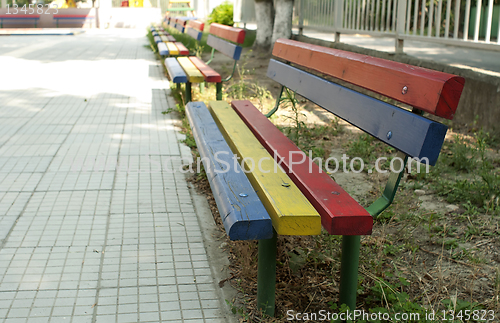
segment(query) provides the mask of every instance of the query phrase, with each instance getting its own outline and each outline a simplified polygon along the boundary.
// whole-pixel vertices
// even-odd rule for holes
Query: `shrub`
[[[232,27],[234,23],[233,18],[233,4],[228,2],[226,2],[216,7],[209,16],[209,23],[217,23],[227,25]]]

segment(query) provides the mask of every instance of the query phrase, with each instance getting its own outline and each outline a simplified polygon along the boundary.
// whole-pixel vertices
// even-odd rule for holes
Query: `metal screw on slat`
[[[387,138],[388,140],[392,138],[392,133],[390,130],[387,134]]]
[[[248,194],[243,193],[239,193],[239,196],[242,197],[248,197]]]
[[[288,187],[291,185],[288,183],[282,183],[282,186],[284,187]]]
[[[405,85],[402,89],[402,94],[405,95],[408,91],[408,87],[406,86]]]
[[[335,195],[340,195],[340,193],[336,191],[332,191],[331,193]]]

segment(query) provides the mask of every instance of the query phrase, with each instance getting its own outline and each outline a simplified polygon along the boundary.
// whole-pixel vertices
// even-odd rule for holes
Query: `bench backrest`
[[[184,33],[186,22],[187,21],[179,18],[176,18],[175,21],[175,25],[174,27],[182,33]]]
[[[280,39],[274,44],[273,55],[286,62],[271,59],[267,73],[269,77],[348,122],[409,156],[421,159],[427,158],[430,165],[435,165],[442,146],[447,129],[445,125],[423,117],[418,112],[423,111],[442,117],[451,119],[455,113],[465,80],[461,77],[405,64],[353,53],[285,39]],[[369,90],[411,106],[417,111],[409,111],[330,81],[299,68],[305,68]]]
[[[231,58],[235,60],[239,60],[241,55],[242,48],[239,44],[243,44],[245,37],[245,30],[240,28],[232,27],[216,23],[212,23],[210,26],[210,33],[207,40],[207,44],[218,51]]]
[[[203,31],[205,26],[204,22],[203,22],[196,20],[189,20],[188,25],[186,31],[187,34],[198,41],[200,41],[202,37]]]

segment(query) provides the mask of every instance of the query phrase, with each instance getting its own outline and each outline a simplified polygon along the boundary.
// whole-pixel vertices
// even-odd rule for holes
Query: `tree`
[[[273,32],[272,37],[272,45],[278,38],[291,38],[292,32],[292,24],[293,8],[294,0],[276,0],[275,7],[276,15],[275,15]]]
[[[260,50],[266,51],[270,50],[272,43],[272,38],[274,22],[274,9],[273,0],[255,0],[255,12],[256,16],[257,28],[256,39],[254,44],[254,48]]]

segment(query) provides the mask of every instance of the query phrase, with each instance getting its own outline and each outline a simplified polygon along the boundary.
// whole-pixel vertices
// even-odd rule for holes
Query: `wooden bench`
[[[9,14],[3,14],[5,15],[0,15],[0,28],[3,28],[5,21],[10,22],[16,22],[16,23],[20,22],[24,22],[30,20],[34,21],[34,25],[35,29],[37,27],[37,23],[40,19],[40,15],[35,15],[27,14],[29,15]]]
[[[207,39],[207,44],[212,47],[212,52],[210,60],[205,63],[196,56],[177,58],[166,58],[165,65],[171,81],[179,86],[185,83],[185,90],[186,102],[190,102],[192,97],[191,92],[191,87],[192,83],[202,83],[204,82],[216,84],[216,96],[217,100],[222,100],[222,83],[231,79],[234,73],[237,63],[240,58],[242,50],[241,44],[244,42],[245,34],[245,29],[231,27],[215,23],[210,25],[210,33]],[[215,50],[233,59],[234,63],[232,73],[223,80],[219,73],[212,69],[209,65],[213,58]],[[195,29],[195,25],[193,22],[188,29]],[[198,29],[198,36],[202,32]],[[196,33],[190,31],[190,35]]]
[[[175,38],[164,30],[162,27],[152,26],[151,25],[150,29],[153,36],[155,42],[157,46],[158,52],[161,56],[170,56],[185,55],[189,55],[189,51],[181,42],[177,42]]]
[[[54,13],[53,18],[56,22],[56,27],[58,28],[61,20],[66,21],[69,23],[73,23],[76,21],[83,21],[83,25],[84,27],[88,20],[91,24],[93,20],[94,21],[95,17],[90,15],[61,14],[55,14]]]
[[[447,126],[421,116],[425,113],[452,120],[465,83],[462,77],[368,56],[280,38],[274,45],[273,56],[269,64],[267,76],[282,85],[281,92],[291,90],[397,150],[393,171],[381,196],[365,210],[326,173],[271,123],[267,118],[279,108],[281,93],[274,108],[266,117],[250,101],[234,101],[230,104],[220,101],[211,101],[207,106],[200,102],[189,102],[186,109],[200,155],[221,165],[214,154],[236,154],[242,161],[242,168],[248,171],[248,179],[268,213],[274,229],[272,239],[266,239],[268,222],[260,222],[266,234],[259,237],[258,281],[257,302],[264,313],[273,316],[275,296],[276,234],[300,235],[319,234],[318,220],[329,234],[342,235],[340,303],[345,304],[353,311],[356,306],[360,236],[371,234],[374,219],[392,203],[408,160],[413,157],[432,165],[436,164],[447,130]],[[226,229],[230,226],[225,215],[237,213],[243,229],[237,235],[227,230],[230,239],[253,239],[258,233],[244,234],[246,227],[251,228],[253,221],[262,221],[261,210],[256,220],[251,217],[258,204],[253,195],[248,205],[232,204],[230,197],[244,202],[250,189],[246,188],[242,195],[236,195],[240,190],[232,190],[233,180],[224,181],[216,171],[207,174]],[[385,102],[334,82],[330,79],[342,81],[412,107],[411,111]],[[276,173],[255,172],[249,170],[264,158],[280,163],[286,177],[273,165],[265,165],[267,170],[275,169]],[[305,204],[295,205],[305,200],[313,206],[319,216],[310,212]],[[289,198],[296,187],[302,194]],[[203,160],[206,170],[211,166]],[[234,167],[228,171],[238,172]],[[213,180],[219,180],[216,186]]]

